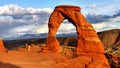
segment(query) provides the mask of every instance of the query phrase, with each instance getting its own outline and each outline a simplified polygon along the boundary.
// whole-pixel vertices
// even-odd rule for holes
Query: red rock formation
[[[120,39],[120,29],[113,29],[111,30],[107,30],[102,32],[98,32],[98,35],[102,42],[104,46],[104,48],[113,47],[117,46],[115,45],[120,45],[119,41],[120,41],[119,37]]]
[[[2,39],[0,39],[0,51],[5,51],[6,50],[3,43]]]
[[[55,68],[109,68],[109,66],[108,62],[107,62],[105,57],[102,55],[98,57],[81,56],[80,56],[76,58],[68,60],[62,63],[59,63],[58,66],[57,64]],[[107,64],[106,65],[106,63],[107,63]]]
[[[59,47],[60,45],[58,41],[55,36],[56,32],[57,32],[59,27],[61,23],[64,19],[68,19],[68,21],[72,23],[76,28],[76,31],[78,35],[77,48],[76,53],[78,57],[79,55],[79,62],[75,60],[72,61],[79,63],[80,65],[79,67],[78,65],[74,68],[85,68],[86,65],[86,68],[109,68],[109,65],[104,55],[104,50],[103,45],[99,39],[96,33],[96,32],[90,23],[86,21],[86,20],[82,14],[80,12],[81,8],[77,6],[63,5],[61,6],[57,6],[51,15],[49,21],[48,28],[49,26],[49,31],[46,44],[46,48],[45,49],[52,52],[59,52]],[[87,60],[86,58],[87,56]],[[73,65],[72,63],[71,65]],[[73,68],[72,66],[71,68]]]

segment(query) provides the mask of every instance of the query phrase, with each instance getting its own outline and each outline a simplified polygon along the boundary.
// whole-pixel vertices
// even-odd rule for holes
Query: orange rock
[[[3,43],[2,39],[0,39],[0,51],[6,51],[6,50]]]
[[[86,21],[86,20],[82,14],[80,12],[80,7],[76,6],[64,5],[60,6],[57,6],[51,15],[49,21],[49,33],[48,35],[46,44],[49,50],[54,51],[58,51],[59,49],[59,45],[60,45],[55,36],[56,33],[61,23],[64,19],[68,19],[68,21],[70,21],[76,28],[77,33],[78,35],[77,50],[77,55],[84,53],[99,53],[103,54],[104,53],[104,49],[102,44],[97,35],[96,32],[90,23]]]
[[[67,60],[65,62],[57,64],[55,67],[56,68],[110,68],[108,62],[107,62],[105,57],[104,56],[103,54],[101,58],[101,56],[95,57],[84,56],[80,56],[78,57],[73,59]]]
[[[62,6],[57,6],[51,15],[49,21],[48,25],[49,29],[49,31],[47,39],[46,46],[48,50],[48,51],[55,52],[59,52],[59,47],[60,45],[58,41],[55,36],[56,32],[57,32],[60,25],[63,20],[68,19],[68,21],[72,23],[76,28],[76,31],[78,35],[77,48],[76,53],[78,57],[79,55],[79,58],[83,58],[78,60],[80,61],[74,61],[76,64],[75,65],[77,67],[72,67],[70,66],[69,65],[75,66],[74,65],[74,64],[68,64],[66,63],[64,64],[69,66],[67,66],[64,67],[71,68],[69,67],[74,68],[109,68],[109,66],[108,62],[104,56],[104,49],[103,45],[99,39],[96,32],[93,27],[89,22],[88,23],[82,14],[81,15],[80,9],[81,11],[80,7],[76,6],[66,5],[60,5]],[[85,60],[86,58],[84,57],[89,57],[87,58],[91,60]],[[61,65],[63,66],[65,65]],[[61,67],[63,68],[65,68],[63,67]]]

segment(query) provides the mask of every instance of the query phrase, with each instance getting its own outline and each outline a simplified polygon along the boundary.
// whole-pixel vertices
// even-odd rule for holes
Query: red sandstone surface
[[[9,51],[9,53],[0,53],[0,68],[56,68],[53,66],[58,65],[56,64],[62,62],[66,59],[58,54],[50,53],[51,54],[47,53],[36,53],[24,51],[25,52],[19,51]]]
[[[0,68],[95,68],[96,67],[100,68],[105,68],[103,67],[104,65],[107,66],[105,64],[99,64],[99,63],[101,62],[101,58],[102,57],[97,56],[99,57],[94,57],[94,59],[88,56],[80,56],[78,57],[74,55],[73,54],[71,50],[69,48],[63,47],[62,48],[60,52],[61,53],[42,53],[38,52],[40,51],[42,47],[37,46],[33,46],[33,44],[30,49],[29,51],[27,47],[25,48],[20,48],[16,50],[11,50],[6,53],[7,52],[0,52]],[[102,62],[107,62],[103,60],[102,60]],[[100,65],[98,66],[100,67],[98,67],[97,63],[98,64]],[[102,59],[106,59],[104,58],[102,58]],[[96,60],[97,58],[97,62]],[[92,67],[91,66],[92,64]]]
[[[6,50],[3,43],[2,39],[0,39],[0,52],[3,51],[5,51]]]

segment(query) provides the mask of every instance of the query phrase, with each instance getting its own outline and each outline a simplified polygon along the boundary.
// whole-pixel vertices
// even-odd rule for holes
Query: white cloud
[[[13,22],[13,18],[9,16],[0,16],[0,22],[3,23],[12,23]]]
[[[29,32],[33,32],[34,30],[35,25],[24,25],[26,26],[22,26],[11,29],[11,32],[21,33],[25,33],[29,31]]]
[[[9,4],[10,5],[1,6],[0,9],[0,14],[5,14],[14,15],[18,14],[17,15],[21,14],[32,13],[38,13],[42,11],[44,11],[50,13],[52,12],[52,9],[50,8],[42,8],[44,9],[40,8],[36,9],[31,7],[29,8],[23,8],[17,5]]]
[[[117,17],[109,19],[111,22],[120,22],[120,16]]]
[[[50,8],[43,8],[42,11],[45,11],[49,13],[52,13],[53,10]]]
[[[82,12],[85,14],[91,13],[103,15],[112,15],[116,13],[115,11],[120,10],[120,7],[117,6],[120,6],[119,1],[118,2],[116,1],[111,1],[113,2],[109,3],[103,4],[105,3],[99,4],[93,4],[89,6],[83,8]],[[89,8],[90,8],[90,9],[89,10]]]
[[[7,14],[11,15],[14,14],[18,14],[22,12],[23,12],[24,8],[22,8],[16,5],[10,4],[8,5],[7,5],[0,7],[0,14]]]
[[[60,26],[59,30],[58,30],[57,34],[69,33],[73,33],[76,32],[76,28],[75,27],[72,23],[68,22],[65,22],[68,20],[65,20]]]
[[[96,24],[92,24],[94,28],[96,31],[100,31],[104,29],[103,28],[107,26],[106,23],[98,23]]]
[[[106,26],[106,23],[100,23],[96,24],[92,24],[95,29],[100,29]]]
[[[120,24],[119,24],[120,22],[119,23],[107,22],[104,22],[100,23],[92,24],[94,28],[97,32],[108,30],[113,29],[120,29],[120,26],[119,28]]]
[[[48,29],[47,25],[44,25],[40,27],[37,27],[35,31],[37,35],[38,34],[43,33],[48,33]]]
[[[47,27],[47,22],[45,21],[48,21],[50,14],[52,11],[52,9],[48,8],[31,8],[33,7],[27,8],[23,8],[17,5],[9,4],[10,5],[0,6],[0,36],[2,36],[2,38],[14,36],[16,36],[29,33],[34,33],[39,32],[37,33],[42,33],[46,32],[45,27],[42,25],[46,25]],[[41,27],[41,32],[40,30]],[[4,35],[6,34],[7,36]]]
[[[95,4],[93,4],[88,7],[89,8],[93,9],[96,8],[97,5]]]

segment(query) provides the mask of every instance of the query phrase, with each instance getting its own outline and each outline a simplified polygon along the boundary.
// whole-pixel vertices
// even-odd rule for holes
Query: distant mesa
[[[57,32],[59,27],[63,20],[67,19],[70,22],[76,27],[76,31],[78,35],[78,38],[76,43],[77,43],[76,53],[78,57],[78,60],[77,57],[75,61],[80,60],[77,63],[79,62],[79,65],[78,64],[77,67],[78,68],[78,67],[79,66],[79,68],[86,68],[84,67],[89,68],[110,68],[110,67],[106,58],[104,55],[104,48],[102,43],[99,39],[96,32],[91,24],[88,22],[86,20],[80,11],[81,11],[80,7],[79,6],[65,5],[59,5],[61,6],[56,6],[54,10],[49,19],[48,28],[49,26],[48,38],[47,36],[46,46],[47,47],[43,48],[43,52],[52,52],[57,53],[59,52],[60,44],[56,38],[56,32]],[[64,66],[64,65],[65,64],[61,65]]]

